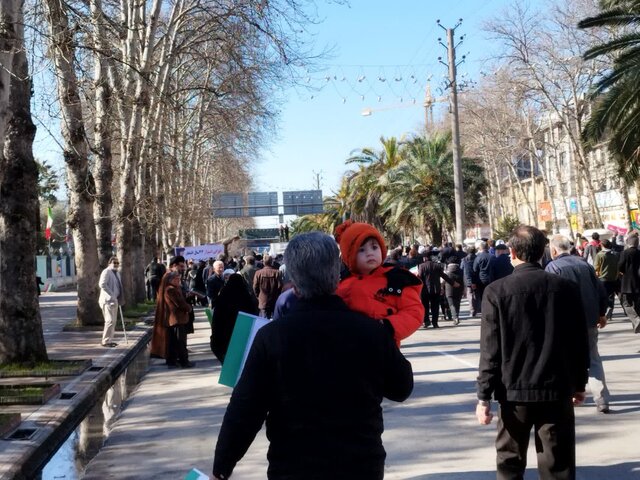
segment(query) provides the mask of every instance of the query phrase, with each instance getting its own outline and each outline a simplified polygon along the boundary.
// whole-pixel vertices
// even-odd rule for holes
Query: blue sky
[[[348,168],[344,162],[353,150],[363,147],[379,148],[379,136],[396,136],[419,131],[423,127],[425,112],[422,106],[427,78],[431,75],[431,90],[435,97],[447,68],[438,62],[439,55],[446,59],[446,50],[437,42],[440,36],[446,44],[446,33],[435,23],[438,18],[444,27],[454,27],[461,17],[463,21],[456,31],[456,37],[465,34],[466,38],[458,50],[458,55],[467,54],[467,61],[459,67],[459,73],[477,79],[480,69],[488,67],[487,58],[492,47],[481,30],[482,22],[503,10],[509,0],[452,0],[446,1],[424,0],[352,0],[351,5],[321,5],[319,11],[323,22],[315,28],[317,45],[333,47],[333,57],[324,61],[325,71],[308,75],[310,85],[323,87],[319,92],[311,93],[298,88],[287,91],[275,139],[257,164],[256,187],[261,190],[311,189],[315,187],[316,173],[321,173],[321,186],[325,195],[338,189],[341,176]],[[374,109],[371,116],[360,115],[364,108]]]

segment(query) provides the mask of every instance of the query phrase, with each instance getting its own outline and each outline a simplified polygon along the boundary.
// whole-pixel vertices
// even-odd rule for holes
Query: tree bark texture
[[[96,191],[94,210],[99,262],[101,268],[106,268],[108,261],[112,254],[112,230],[113,224],[111,215],[113,203],[112,190],[113,175],[110,124],[109,120],[112,96],[108,78],[108,69],[107,60],[102,52],[106,52],[108,47],[103,26],[104,18],[102,11],[102,2],[98,0],[91,0],[91,15],[95,40],[95,69],[94,78],[95,100],[95,118],[94,123],[96,156],[93,175],[95,179]]]
[[[39,214],[38,201],[38,169],[33,157],[32,145],[35,137],[36,128],[32,121],[30,108],[31,94],[31,81],[24,44],[23,0],[3,1],[0,5],[0,29],[2,60],[10,59],[10,63],[2,65],[0,97],[6,97],[6,108],[2,113],[2,148],[0,157],[0,363],[45,361],[47,357],[37,294],[35,263],[37,226]]]
[[[69,197],[68,221],[74,239],[78,292],[77,322],[81,325],[103,324],[103,318],[97,302],[99,290],[98,286],[99,268],[97,249],[96,230],[93,214],[95,187],[89,168],[87,142],[75,66],[75,51],[73,35],[69,28],[68,16],[65,4],[60,0],[45,0],[51,39],[51,52],[57,77],[59,99],[62,116],[62,134],[64,141],[64,149],[63,154],[66,166]]]

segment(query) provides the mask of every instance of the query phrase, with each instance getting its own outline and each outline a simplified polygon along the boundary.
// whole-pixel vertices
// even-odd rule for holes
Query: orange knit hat
[[[347,221],[337,226],[334,233],[334,236],[340,247],[343,260],[351,272],[355,272],[357,263],[357,254],[358,250],[368,238],[375,238],[380,245],[383,262],[386,257],[387,251],[384,239],[378,230],[371,225],[364,223],[355,223],[348,219]]]

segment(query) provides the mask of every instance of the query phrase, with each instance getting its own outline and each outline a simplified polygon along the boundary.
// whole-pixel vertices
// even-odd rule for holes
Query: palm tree
[[[389,170],[397,166],[402,160],[401,142],[394,137],[386,138],[382,136],[380,140],[383,150],[377,151],[371,148],[365,148],[356,151],[346,160],[346,164],[357,164],[357,169],[348,173],[344,180],[343,186],[346,192],[346,211],[352,219],[369,223],[382,231],[384,235],[390,238],[397,237],[398,229],[390,228],[380,211],[380,201],[383,191],[379,181]]]
[[[403,228],[429,232],[435,244],[441,244],[443,231],[453,231],[455,204],[454,200],[453,157],[450,149],[451,141],[451,133],[433,135],[431,138],[415,137],[405,145],[404,160],[380,179],[381,188],[386,191],[381,198],[381,211],[385,216],[387,222]],[[473,218],[483,212],[481,198],[486,188],[483,169],[473,159],[463,158],[463,183],[465,190],[465,207],[467,218]]]
[[[588,147],[608,138],[608,149],[617,161],[621,176],[630,183],[640,178],[640,88],[640,28],[640,0],[602,0],[603,11],[599,15],[582,20],[578,25],[579,28],[606,27],[626,27],[630,30],[612,40],[590,49],[584,54],[585,60],[613,54],[615,58],[611,69],[599,80],[591,96],[595,103],[592,114],[583,131],[583,138]]]
[[[297,218],[291,224],[292,232],[293,236],[299,233],[303,233],[313,231],[322,231],[329,234],[333,234],[335,227],[341,223],[343,218],[343,210],[340,192],[334,196],[325,197],[323,200],[324,212],[320,214],[305,215]]]

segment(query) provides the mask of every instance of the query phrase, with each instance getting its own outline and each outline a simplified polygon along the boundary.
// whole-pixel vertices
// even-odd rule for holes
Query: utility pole
[[[321,181],[323,180],[322,175],[322,170],[319,171],[321,172],[317,172],[313,171],[312,172],[315,178],[315,189],[317,190],[321,190]]]
[[[453,166],[454,184],[455,213],[456,221],[456,242],[462,244],[465,237],[464,192],[462,177],[462,169],[460,151],[458,108],[456,70],[457,68],[455,50],[457,46],[454,40],[454,36],[456,28],[461,25],[462,19],[460,19],[454,28],[444,28],[437,19],[437,23],[447,34],[447,45],[445,45],[439,40],[441,44],[447,49],[448,55],[448,64],[442,61],[440,56],[439,61],[448,67],[449,75],[450,99],[452,139]],[[462,62],[466,58],[463,55]]]

